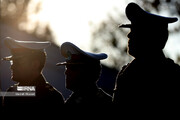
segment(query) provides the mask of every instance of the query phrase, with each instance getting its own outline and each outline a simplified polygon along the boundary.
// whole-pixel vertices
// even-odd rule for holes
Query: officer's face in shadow
[[[129,38],[128,43],[128,52],[131,56],[136,57],[134,58],[141,57],[147,55],[153,54],[158,51],[163,49],[166,43],[168,36],[168,32],[167,28],[160,28],[141,26],[132,26],[128,35],[126,36]]]
[[[98,79],[101,71],[101,67],[100,63],[95,63],[97,64],[78,64],[70,65],[66,65],[65,76],[66,74],[66,88],[71,90],[74,91],[82,89],[86,89],[87,87],[92,85],[92,84],[94,85]]]
[[[83,84],[82,78],[83,79],[85,78],[83,77],[85,73],[86,69],[85,64],[75,64],[73,65],[66,65],[65,73],[66,77],[66,88],[71,90],[73,91],[77,89],[79,86],[80,88],[82,83]]]
[[[38,68],[35,66],[37,65],[35,61],[31,61],[28,57],[24,57],[20,58],[14,59],[11,61],[11,79],[14,81],[21,83],[28,84],[28,82],[31,82],[31,80],[34,76],[33,74],[36,70],[34,69]]]
[[[144,47],[146,43],[145,42],[145,36],[143,35],[142,34],[141,30],[135,27],[132,27],[130,30],[130,31],[127,37],[129,38],[128,43],[128,53],[133,56],[135,57],[139,56],[137,55],[140,54],[142,50],[143,52],[144,48]],[[144,38],[144,42],[143,40]]]

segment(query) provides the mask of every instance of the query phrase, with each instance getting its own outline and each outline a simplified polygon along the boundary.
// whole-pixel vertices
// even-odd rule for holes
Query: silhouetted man
[[[21,109],[27,109],[25,110],[31,109],[32,111],[39,110],[52,111],[58,109],[56,108],[60,109],[60,107],[64,105],[64,99],[61,93],[47,82],[44,77],[42,73],[46,60],[46,55],[45,48],[49,46],[50,42],[27,41],[23,41],[12,39],[14,38],[7,37],[4,42],[5,42],[5,45],[9,48],[12,55],[4,58],[3,59],[11,62],[11,72],[12,70],[11,79],[16,82],[18,83],[16,84],[7,89],[6,95],[4,98],[4,106],[6,110],[12,110],[12,108]],[[9,93],[13,93],[11,92],[15,92],[14,95]],[[28,92],[32,92],[33,93],[28,93]],[[34,96],[33,92],[35,92]]]
[[[176,107],[179,102],[179,91],[180,76],[179,78],[180,72],[180,68],[178,64],[174,63],[174,61],[169,58],[166,58],[163,52],[163,48],[164,48],[168,38],[168,24],[172,23],[177,21],[177,18],[164,17],[146,12],[135,3],[129,3],[126,8],[126,14],[127,18],[131,21],[131,24],[120,25],[119,28],[130,28],[130,32],[127,37],[129,38],[128,45],[128,53],[135,58],[132,62],[124,66],[118,75],[115,88],[115,92],[113,96],[113,103],[114,103],[123,107],[157,107],[161,106],[166,107],[172,107],[172,106]]]
[[[97,86],[96,82],[98,81],[101,74],[101,65],[100,60],[108,58],[107,57],[107,55],[103,53],[98,54],[86,52],[82,50],[72,43],[68,42],[66,42],[61,45],[61,54],[63,55],[67,62],[57,63],[58,67],[60,65],[65,65],[66,67],[65,71],[66,81],[66,88],[72,91],[73,92],[70,97],[66,100],[65,104],[67,105],[76,104],[82,105],[83,104],[90,105],[107,104],[111,104],[112,102],[112,97]]]

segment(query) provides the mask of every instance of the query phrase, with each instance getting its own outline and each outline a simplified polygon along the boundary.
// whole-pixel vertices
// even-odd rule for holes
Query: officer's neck
[[[81,86],[80,86],[76,89],[72,91],[74,92],[83,93],[84,94],[85,93],[92,92],[97,90],[97,85],[94,83],[95,84],[91,83],[90,84],[86,85],[88,84]]]
[[[39,76],[33,77],[32,78],[27,80],[27,79],[18,83],[19,86],[30,86],[37,85],[40,81],[41,79],[41,81],[44,80],[44,76],[41,74],[37,75]]]
[[[156,61],[161,60],[165,58],[165,56],[163,52],[164,51],[156,51],[158,52],[153,52],[146,54],[140,55],[135,57],[136,60],[147,61],[154,61],[152,60]]]

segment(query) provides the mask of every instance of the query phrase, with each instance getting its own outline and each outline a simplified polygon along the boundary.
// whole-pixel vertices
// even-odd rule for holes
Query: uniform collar
[[[37,79],[33,80],[29,83],[29,86],[44,86],[46,83],[46,81],[43,75],[41,74]],[[21,86],[21,83],[17,84],[20,86]],[[22,86],[24,86],[23,84]]]

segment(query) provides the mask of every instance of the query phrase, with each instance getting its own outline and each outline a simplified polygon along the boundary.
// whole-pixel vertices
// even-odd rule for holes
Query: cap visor
[[[9,56],[2,58],[2,60],[8,61],[12,60],[12,56]]]
[[[67,65],[67,62],[59,62],[61,63],[57,63],[56,66],[65,65]]]
[[[76,63],[78,62],[73,63],[65,62],[59,62],[61,63],[57,63],[56,66],[67,65],[73,65],[82,64],[86,64],[81,62],[80,64],[80,62]]]
[[[122,24],[117,27],[121,28],[131,28],[132,25],[130,24]]]

